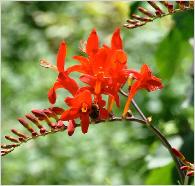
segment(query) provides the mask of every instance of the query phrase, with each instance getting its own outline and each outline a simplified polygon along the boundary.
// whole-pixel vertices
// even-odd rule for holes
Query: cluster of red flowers
[[[109,117],[114,101],[119,108],[120,104],[119,91],[130,78],[132,81],[129,91],[129,96],[122,116],[125,117],[132,99],[134,97],[138,90],[143,89],[150,91],[154,91],[163,87],[160,79],[152,75],[150,68],[145,64],[141,67],[141,71],[139,72],[127,68],[127,55],[123,49],[123,43],[120,36],[120,29],[117,28],[112,35],[111,46],[104,45],[100,48],[98,36],[94,28],[88,38],[85,48],[81,51],[85,52],[85,56],[76,56],[72,57],[80,63],[66,69],[64,68],[66,55],[66,42],[61,42],[57,56],[57,65],[58,77],[52,88],[49,90],[48,97],[51,104],[55,104],[56,100],[56,89],[63,88],[69,91],[74,96],[65,98],[65,102],[70,108],[62,113],[61,118],[62,121],[70,121],[67,130],[69,135],[74,134],[75,120],[76,118],[80,118],[81,122],[81,128],[83,133],[87,133],[90,122],[90,120],[97,120],[110,118]],[[86,84],[87,86],[79,87],[76,81],[69,76],[73,72],[80,72],[80,80]],[[108,99],[107,108],[105,108],[106,102],[101,95],[108,95]]]

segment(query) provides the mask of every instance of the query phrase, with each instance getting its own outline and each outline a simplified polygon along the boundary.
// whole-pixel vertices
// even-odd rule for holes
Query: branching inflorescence
[[[66,47],[66,42],[62,41],[59,48],[55,65],[49,63],[45,60],[40,60],[40,65],[53,70],[58,74],[57,78],[53,85],[49,90],[48,97],[51,107],[47,109],[43,109],[33,110],[23,118],[18,119],[19,123],[28,131],[28,134],[15,129],[10,130],[16,137],[8,135],[4,137],[12,143],[8,144],[1,144],[1,155],[3,156],[8,154],[21,145],[26,142],[33,139],[66,130],[69,136],[73,135],[77,127],[81,127],[82,134],[87,134],[90,125],[95,125],[106,122],[119,121],[125,120],[132,121],[142,124],[149,128],[169,151],[176,165],[180,179],[180,183],[184,183],[184,177],[194,175],[193,165],[185,160],[184,156],[180,152],[173,148],[159,130],[154,127],[151,123],[151,117],[146,117],[133,98],[139,90],[144,89],[150,92],[162,89],[163,87],[161,80],[154,75],[146,63],[142,65],[140,71],[127,68],[127,55],[124,50],[119,28],[117,28],[112,35],[110,46],[105,44],[101,46],[99,44],[99,39],[95,29],[92,30],[85,45],[81,49],[84,55],[75,56],[72,58],[80,63],[65,69]],[[133,19],[127,21],[131,24],[124,25],[128,28],[134,28],[140,26],[157,18],[180,11],[192,8],[193,4],[189,1],[187,5],[183,2],[179,1],[179,9],[174,9],[172,4],[165,1],[160,2],[167,7],[169,13],[165,14],[154,1],[149,3],[156,11],[156,15],[141,7],[139,9],[142,13],[148,16],[149,18],[132,15]],[[66,110],[55,105],[57,97],[56,93],[57,89],[64,89],[70,93],[73,97],[65,97],[64,101],[70,109]],[[120,96],[125,96],[127,100],[121,116],[117,116],[112,112],[113,104],[120,108]],[[80,74],[79,80],[86,85],[80,86],[71,76],[72,71]],[[141,119],[134,116],[130,108],[131,103],[140,115]],[[122,89],[127,82],[128,89],[126,92]],[[75,122],[76,118],[80,120],[80,124]],[[102,96],[107,95],[107,100]],[[183,167],[180,166],[183,162]]]
[[[138,11],[142,14],[141,15],[133,14],[131,15],[131,19],[129,19],[128,18],[127,23],[124,24],[124,27],[131,29],[139,27],[144,25],[157,19],[180,12],[187,11],[185,10],[190,10],[194,8],[194,0],[190,0],[192,1],[169,1],[171,2],[165,1],[156,1],[158,2],[152,1],[147,1],[154,11],[150,11],[147,9],[142,7],[138,7]],[[158,5],[162,4],[163,7],[162,8]]]

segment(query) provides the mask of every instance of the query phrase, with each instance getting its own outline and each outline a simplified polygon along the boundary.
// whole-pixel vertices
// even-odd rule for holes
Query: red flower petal
[[[104,108],[100,108],[100,119],[107,119],[109,116],[109,112]]]
[[[88,58],[86,58],[82,56],[74,56],[73,59],[77,60],[83,65],[89,65],[89,61]]]
[[[150,76],[152,73],[152,72],[148,65],[147,64],[143,64],[141,68],[141,72],[140,73],[144,75]]]
[[[125,117],[127,112],[128,112],[130,104],[133,98],[137,92],[140,86],[140,82],[138,81],[134,83],[131,88],[130,91],[127,101],[125,105],[125,107],[122,115],[124,116],[122,117]]]
[[[77,85],[76,81],[71,78],[65,73],[61,72],[63,73],[59,73],[58,78],[58,80],[64,88],[68,90],[72,95],[75,95],[78,89],[78,85]]]
[[[123,68],[126,63],[127,61],[127,56],[125,52],[121,50],[117,50],[116,52],[115,50],[114,57],[114,62],[118,64],[121,64],[122,66]]]
[[[90,106],[92,103],[91,92],[88,90],[84,89],[83,92],[79,92],[79,94],[78,94],[73,98],[68,97],[65,99],[65,103],[66,102],[68,106],[75,108],[80,109],[82,103],[85,103]]]
[[[98,44],[99,46],[98,41],[99,40],[95,29],[94,28],[88,38],[88,40],[86,46],[86,52],[89,56],[93,56],[98,50]]]
[[[147,85],[144,87],[149,91],[154,91],[160,89],[164,88],[163,87],[162,82],[161,84],[160,78],[157,82],[157,80],[151,80],[153,79],[147,81]]]
[[[92,87],[94,87],[95,83],[95,77],[94,77],[90,75],[85,74],[85,75],[80,76],[80,78],[79,79],[83,82],[91,86]]]
[[[48,97],[49,101],[51,104],[55,104],[56,100],[56,89],[60,88],[64,88],[63,87],[59,82],[55,82],[53,87],[51,88],[50,89],[48,93]]]
[[[80,114],[81,124],[82,133],[84,134],[87,133],[89,125],[89,115],[85,113],[86,114]]]
[[[72,108],[63,112],[60,118],[60,120],[66,121],[74,119],[78,117],[79,117],[79,110],[76,108]]]
[[[57,67],[59,72],[63,72],[64,71],[64,67],[66,54],[66,45],[64,41],[62,41],[60,45],[59,50],[57,56]]]
[[[114,32],[112,37],[111,44],[111,48],[114,49],[122,49],[123,48],[123,44],[120,36],[120,30],[118,27]]]
[[[103,48],[99,49],[99,50],[95,56],[95,58],[92,62],[94,63],[92,63],[92,67],[94,71],[94,72],[102,70],[106,70],[103,68],[106,67],[110,64],[106,63],[106,62],[108,58],[110,53],[109,54],[109,50],[105,48]]]
[[[85,90],[82,92],[76,97],[75,98],[76,101],[81,103],[85,103],[90,106],[91,106],[92,102],[91,93],[89,90]]]
[[[69,136],[72,136],[75,130],[76,125],[74,120],[70,120],[68,126],[67,127],[67,131]]]

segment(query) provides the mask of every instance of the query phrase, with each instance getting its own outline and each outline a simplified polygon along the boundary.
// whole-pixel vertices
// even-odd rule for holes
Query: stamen
[[[129,96],[126,103],[122,116],[124,119],[126,116],[127,112],[128,112],[131,101],[131,97]]]
[[[134,79],[133,75],[134,74],[130,73],[127,81],[129,87],[130,86],[131,86]]]
[[[114,102],[114,98],[111,96],[109,96],[108,99],[108,104],[107,109],[109,113],[110,111],[111,113],[112,109]]]
[[[47,61],[43,59],[40,60],[40,65],[45,68],[49,68],[53,70],[54,71],[58,72],[57,67],[56,66],[51,64]]]
[[[88,105],[85,103],[83,103],[82,106],[81,111],[85,113],[85,111],[86,113],[88,109]]]
[[[82,40],[81,40],[79,44],[79,48],[82,52],[86,53],[86,46],[87,42]]]
[[[100,80],[96,80],[95,89],[95,94],[99,94],[101,90],[101,81]]]

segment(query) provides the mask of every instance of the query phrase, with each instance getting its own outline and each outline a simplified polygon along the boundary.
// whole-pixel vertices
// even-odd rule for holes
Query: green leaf
[[[183,39],[187,40],[192,37],[194,36],[194,10],[189,10],[191,11],[188,11],[180,13],[174,15],[173,18],[174,19],[176,28],[180,30],[182,35]]]
[[[162,41],[159,45],[156,52],[156,57],[155,55],[157,66],[160,72],[162,78],[169,80],[174,74],[181,61],[180,55],[182,44],[181,45],[182,41],[181,33],[175,28],[176,29],[172,29],[168,36],[163,40]]]
[[[150,172],[146,180],[145,179],[145,184],[150,185],[158,185],[160,183],[161,185],[166,184],[171,184],[172,182],[172,170],[174,166],[173,163],[171,163],[166,166],[160,168],[154,169]]]

